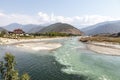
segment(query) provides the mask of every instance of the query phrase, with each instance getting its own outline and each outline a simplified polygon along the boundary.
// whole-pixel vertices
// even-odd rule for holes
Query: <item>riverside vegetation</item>
[[[20,39],[28,39],[37,38],[41,38],[52,37],[50,38],[55,37],[65,37],[76,36],[78,35],[73,34],[69,34],[56,32],[52,32],[40,33],[31,33],[27,35],[27,34],[20,35],[16,34],[9,34],[3,31],[0,33],[0,37],[7,38]]]
[[[102,42],[109,42],[116,43],[120,43],[120,37],[116,38],[118,37],[115,38],[111,37],[100,37],[96,36],[98,37],[85,37],[80,39],[80,41],[85,42],[91,41]]]
[[[82,37],[80,40],[80,41],[85,42],[91,41],[90,42],[92,41],[101,42],[107,42],[116,43],[120,43],[120,33],[116,33],[118,34],[101,34],[87,37]]]
[[[15,56],[11,55],[13,54],[7,53],[6,54],[4,58],[4,61],[0,61],[0,79],[5,80],[30,80],[30,76],[26,73],[21,76],[20,76],[18,72],[15,68],[16,63],[15,58]]]

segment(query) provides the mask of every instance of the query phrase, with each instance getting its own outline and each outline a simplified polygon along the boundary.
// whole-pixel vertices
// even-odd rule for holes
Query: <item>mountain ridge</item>
[[[15,29],[19,29],[17,28],[24,29],[22,30],[26,32],[26,33],[30,32],[32,28],[41,27],[40,25],[32,24],[27,24],[25,25],[17,23],[11,23],[11,24],[4,26],[0,26],[3,28],[9,31],[13,31]]]
[[[55,23],[53,24],[52,24],[44,28],[37,32],[39,33],[43,33],[56,32],[69,34],[80,35],[83,33],[78,29],[71,25],[66,23]]]
[[[108,21],[99,23],[88,27],[83,29],[80,29],[87,35],[92,35],[101,34],[110,33],[111,34],[120,32],[120,20],[116,21]]]

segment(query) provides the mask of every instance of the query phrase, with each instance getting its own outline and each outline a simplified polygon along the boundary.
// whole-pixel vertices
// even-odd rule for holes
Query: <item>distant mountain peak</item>
[[[13,31],[14,29],[18,29],[19,28],[25,31],[25,32],[29,32],[32,28],[35,28],[39,26],[39,25],[32,24],[28,24],[24,25],[17,23],[13,23],[5,26],[1,26],[4,28],[9,31]]]
[[[108,21],[96,24],[83,29],[81,30],[85,33],[87,34],[85,35],[91,35],[102,34],[107,33],[111,34],[120,32],[120,20],[116,21]]]
[[[41,33],[52,32],[56,32],[69,34],[73,34],[78,35],[79,34],[80,35],[81,33],[82,32],[78,29],[69,24],[63,23],[56,23],[52,24],[44,28],[37,32]]]

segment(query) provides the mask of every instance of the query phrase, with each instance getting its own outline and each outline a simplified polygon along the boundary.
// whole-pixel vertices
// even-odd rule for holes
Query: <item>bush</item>
[[[0,64],[0,72],[2,80],[30,80],[30,76],[26,73],[24,74],[20,77],[19,78],[19,74],[17,70],[15,70],[16,61],[15,60],[15,56],[11,55],[13,54],[7,53],[4,58],[5,62],[1,61]]]

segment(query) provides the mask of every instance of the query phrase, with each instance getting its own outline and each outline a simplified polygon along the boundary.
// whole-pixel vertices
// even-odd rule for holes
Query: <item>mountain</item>
[[[37,32],[42,33],[51,32],[55,32],[64,33],[68,34],[81,35],[83,33],[78,29],[76,28],[71,25],[63,23],[54,23],[56,24],[52,24],[44,28]]]
[[[106,21],[108,22],[104,22],[93,25],[86,28],[81,29],[86,35],[90,35],[103,34],[109,33],[110,34],[116,33],[120,32],[120,21]]]
[[[28,33],[37,33],[38,32],[46,26],[36,26],[38,27],[34,27],[29,30]]]
[[[4,31],[7,32],[7,30],[1,27],[0,28],[0,32]]]
[[[22,28],[22,24],[14,23],[4,26],[0,26],[9,31],[13,31],[13,30],[18,28]]]
[[[36,28],[37,27],[38,29],[39,25],[31,24],[24,25],[16,23],[11,23],[13,24],[10,24],[6,26],[1,26],[4,28],[9,31],[13,31],[14,29],[18,29],[19,28],[26,32],[30,32],[32,28]]]
[[[39,25],[31,24],[24,25],[16,23],[13,23],[5,26],[3,26],[1,27],[9,31],[13,31],[14,29],[18,29],[19,28],[26,32],[27,33],[40,33],[53,32],[65,33],[70,34],[75,34],[80,35],[82,32],[78,29],[74,27],[71,25],[63,23],[58,23],[52,24],[48,26],[43,26]]]
[[[39,25],[31,24],[26,24],[28,25],[23,25],[23,28],[22,29],[26,32],[27,32],[31,29],[38,26]]]

